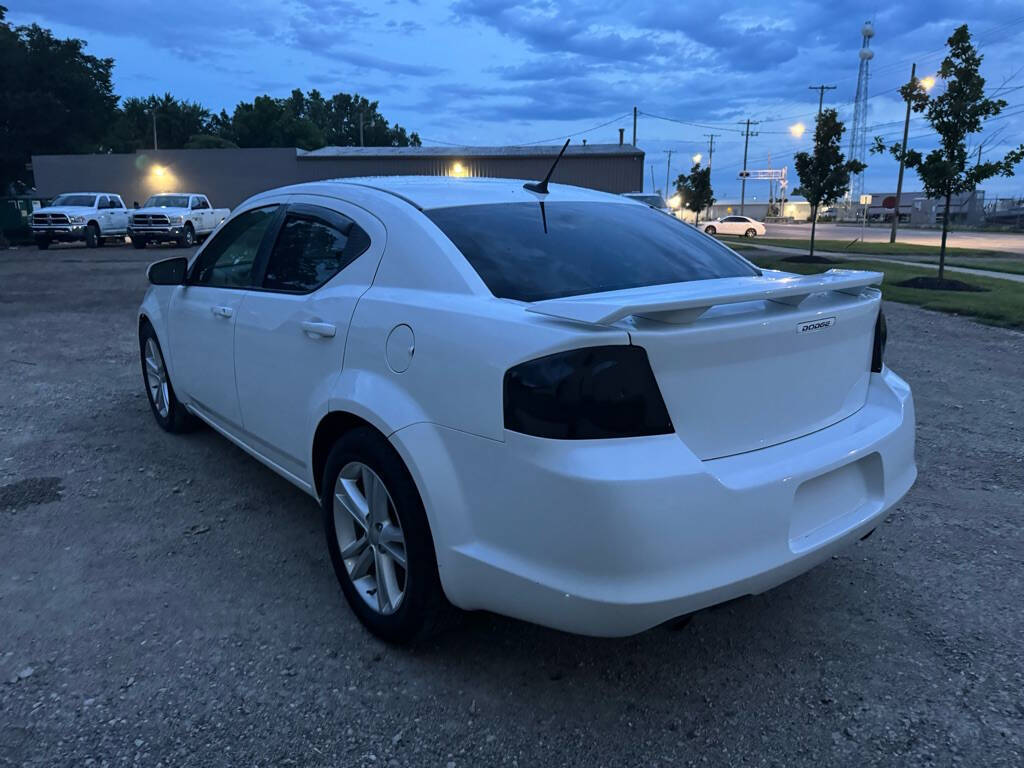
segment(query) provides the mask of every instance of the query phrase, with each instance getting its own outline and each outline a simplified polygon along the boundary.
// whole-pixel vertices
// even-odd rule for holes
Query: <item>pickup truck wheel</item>
[[[704,232],[710,235],[715,235],[717,230],[714,226],[706,226],[704,230]]]
[[[146,246],[146,241],[140,236],[132,236],[131,239],[132,244],[135,249],[144,249]]]
[[[181,247],[191,247],[195,245],[195,233],[191,223],[185,225],[184,233],[178,240],[178,245]]]
[[[101,239],[100,236],[99,231],[95,224],[90,223],[85,230],[85,243],[88,248],[97,248],[100,244]]]
[[[47,238],[38,238],[36,241],[37,248],[40,250],[46,250],[50,247],[51,241]]]
[[[752,228],[748,228],[744,233],[746,238],[752,239],[757,236],[756,230]]]

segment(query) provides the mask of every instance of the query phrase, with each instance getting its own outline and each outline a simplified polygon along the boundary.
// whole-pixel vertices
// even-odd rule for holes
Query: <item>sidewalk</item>
[[[938,270],[938,265],[925,262],[905,260],[892,257],[883,257],[854,253],[845,253],[815,250],[815,255],[846,260],[867,261],[898,264]],[[1024,283],[1024,275],[1018,274],[947,265],[944,271],[968,274],[985,277],[1003,279],[1019,283]],[[789,248],[771,245],[759,245],[755,242],[743,244],[748,248],[788,255],[806,254],[807,248]]]

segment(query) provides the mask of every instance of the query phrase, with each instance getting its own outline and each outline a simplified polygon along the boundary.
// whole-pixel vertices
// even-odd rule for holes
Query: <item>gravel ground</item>
[[[701,613],[684,629],[659,628],[626,640],[582,639],[487,614],[475,614],[415,651],[388,647],[371,638],[350,614],[331,570],[315,503],[208,429],[180,438],[160,432],[147,409],[137,357],[135,312],[145,286],[144,266],[157,252],[69,247],[42,253],[21,248],[0,255],[0,765],[177,765],[427,766],[898,765],[1020,766],[1024,761],[1024,606],[1022,585],[1024,485],[1024,335],[902,305],[886,306],[890,330],[889,363],[914,385],[919,417],[919,482],[875,534],[817,569],[773,591]]]

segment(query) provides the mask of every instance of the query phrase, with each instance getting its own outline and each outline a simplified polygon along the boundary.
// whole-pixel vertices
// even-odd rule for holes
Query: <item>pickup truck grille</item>
[[[33,213],[31,223],[38,226],[50,226],[57,225],[66,226],[70,224],[69,218],[66,214],[58,213],[49,214],[43,213]]]
[[[165,227],[169,226],[169,220],[166,215],[154,214],[138,214],[132,216],[132,225],[136,227]]]

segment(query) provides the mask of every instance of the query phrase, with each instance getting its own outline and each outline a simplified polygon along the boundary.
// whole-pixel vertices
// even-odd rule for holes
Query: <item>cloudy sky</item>
[[[646,188],[665,185],[668,153],[672,149],[672,176],[688,168],[693,153],[707,154],[707,133],[716,133],[712,178],[718,199],[738,197],[743,154],[742,119],[758,120],[748,151],[750,168],[791,166],[793,152],[808,148],[810,132],[796,140],[787,129],[797,121],[812,126],[818,98],[807,86],[824,83],[838,87],[826,94],[826,104],[839,108],[841,119],[852,119],[862,23],[873,19],[869,135],[901,136],[904,108],[896,92],[916,61],[919,75],[936,71],[946,39],[957,24],[968,23],[985,58],[982,67],[990,92],[997,91],[1011,106],[989,126],[983,154],[989,158],[1024,139],[1024,4],[1019,0],[923,0],[882,3],[736,0],[728,3],[603,0],[247,0],[3,0],[13,24],[38,22],[59,34],[87,39],[91,53],[116,59],[115,88],[124,97],[168,91],[218,110],[263,93],[284,97],[293,88],[356,92],[380,103],[384,116],[420,133],[425,144],[552,144],[569,134],[592,143],[616,142],[620,126],[631,140],[633,106],[639,107],[638,145],[647,152]],[[895,164],[876,156],[868,159],[867,192],[895,189]],[[1024,170],[1017,178],[986,183],[987,194],[1024,194]],[[911,145],[927,150],[933,140],[922,118],[911,121]],[[767,196],[767,183],[750,184],[747,198]]]

